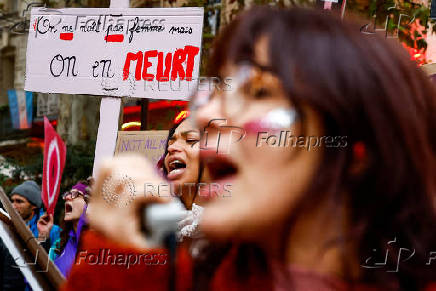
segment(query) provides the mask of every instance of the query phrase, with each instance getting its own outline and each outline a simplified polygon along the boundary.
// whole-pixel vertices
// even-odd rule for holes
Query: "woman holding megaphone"
[[[429,257],[436,241],[433,229],[436,225],[435,206],[436,184],[436,102],[434,87],[401,48],[376,35],[360,34],[360,26],[314,10],[299,9],[283,10],[265,7],[245,11],[223,30],[216,41],[211,61],[211,74],[220,77],[232,76],[232,90],[212,92],[209,96],[191,100],[198,128],[205,128],[212,119],[223,118],[232,126],[243,128],[247,134],[225,155],[206,149],[200,151],[200,157],[210,175],[210,182],[232,181],[232,198],[216,199],[206,206],[199,227],[211,242],[231,242],[233,246],[214,270],[204,268],[193,273],[209,272],[213,274],[200,288],[192,277],[192,261],[183,250],[178,253],[176,289],[240,290],[432,290],[436,265],[432,265]],[[138,214],[144,205],[153,202],[166,203],[166,199],[154,195],[137,195],[132,203],[123,208],[107,205],[102,197],[105,182],[117,172],[130,177],[137,188],[146,183],[163,183],[151,165],[138,158],[124,157],[105,162],[100,172],[93,195],[94,210],[89,217],[93,230],[83,236],[83,250],[99,247],[118,249],[119,255],[166,252],[161,249],[152,249],[142,231],[142,217]],[[66,290],[83,288],[168,289],[169,266],[161,265],[150,268],[138,263],[127,270],[111,265],[90,264],[92,260],[82,260],[72,271]],[[287,146],[256,146],[257,135],[266,132],[271,135],[284,130],[291,131],[295,136],[318,137],[321,142],[311,148]],[[346,137],[346,147],[333,147],[331,141],[337,136]],[[117,182],[120,196],[126,188]]]

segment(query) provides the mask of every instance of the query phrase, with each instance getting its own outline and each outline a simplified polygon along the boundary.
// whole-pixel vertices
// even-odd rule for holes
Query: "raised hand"
[[[49,235],[54,223],[54,219],[52,214],[47,214],[47,213],[40,217],[40,218],[37,223],[38,235],[38,239],[44,241],[49,238]]]
[[[144,235],[141,231],[141,222],[143,218],[142,211],[144,206],[149,203],[160,203],[169,202],[169,200],[158,196],[157,185],[165,182],[158,174],[154,166],[142,156],[136,155],[126,155],[112,158],[103,162],[99,168],[99,172],[92,190],[90,205],[91,211],[87,212],[88,217],[91,228],[100,232],[110,239],[126,245],[142,248],[147,247]],[[153,187],[147,186],[147,193],[145,193],[145,185],[155,185],[156,191],[149,191]]]

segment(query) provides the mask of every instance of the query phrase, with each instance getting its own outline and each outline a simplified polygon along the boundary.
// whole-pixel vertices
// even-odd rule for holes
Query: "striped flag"
[[[10,109],[12,124],[14,128],[19,129],[24,129],[31,128],[33,112],[33,103],[32,92],[28,92],[23,90],[18,90],[12,89],[8,91],[9,105]]]

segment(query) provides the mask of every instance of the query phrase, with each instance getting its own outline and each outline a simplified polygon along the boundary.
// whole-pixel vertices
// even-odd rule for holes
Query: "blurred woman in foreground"
[[[313,10],[278,10],[262,7],[249,10],[224,29],[215,43],[211,75],[232,78],[232,91],[216,91],[207,98],[191,100],[199,129],[210,125],[212,119],[225,118],[230,125],[245,129],[245,138],[233,144],[229,155],[217,155],[216,149],[201,151],[201,158],[210,172],[211,181],[232,181],[232,195],[231,199],[218,199],[206,206],[200,226],[209,239],[217,241],[231,241],[236,245],[217,268],[207,287],[211,290],[270,290],[274,289],[305,290],[430,290],[435,279],[436,263],[430,259],[436,246],[434,236],[436,180],[436,110],[435,93],[426,76],[410,61],[403,50],[378,37],[359,34],[359,27]],[[96,282],[108,273],[115,273],[117,267],[92,265],[82,261],[73,271],[66,289],[118,287],[130,289],[167,288],[168,266],[150,268],[138,264],[122,272],[109,282]],[[141,252],[148,244],[139,231],[139,217],[131,214],[135,226],[127,230],[120,225],[106,225],[101,218],[90,218],[95,231],[86,234],[83,244],[84,249],[102,246],[118,248],[120,253]],[[99,190],[104,180],[115,168],[134,176],[137,185],[149,180],[160,181],[148,165],[135,165],[142,175],[128,167],[131,160],[127,158],[108,162],[97,181],[95,204],[101,203]],[[196,282],[191,281],[190,260],[180,252],[177,285],[178,289],[192,289]],[[160,200],[153,197],[139,197],[131,207],[137,209],[140,204]],[[123,213],[117,210],[106,217]],[[124,239],[118,239],[121,231]]]

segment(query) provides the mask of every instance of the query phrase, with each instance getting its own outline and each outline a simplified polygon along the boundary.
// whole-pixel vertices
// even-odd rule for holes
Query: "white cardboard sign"
[[[84,94],[138,97],[146,98],[186,100],[198,82],[203,22],[203,8],[128,8],[124,9],[80,8],[57,9],[33,8],[31,15],[27,52],[25,90],[46,93]]]

